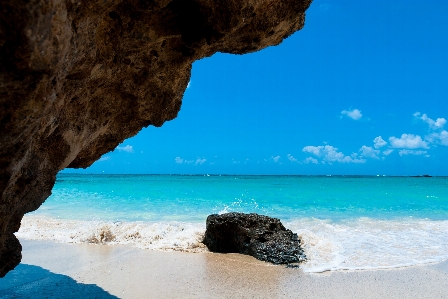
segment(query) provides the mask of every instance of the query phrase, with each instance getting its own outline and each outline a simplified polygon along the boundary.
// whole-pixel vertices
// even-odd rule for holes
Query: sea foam
[[[442,261],[448,258],[448,221],[436,221],[421,219],[382,220],[367,218],[360,218],[356,220],[347,220],[335,223],[328,220],[310,219],[302,219],[289,222],[284,225],[298,234],[302,241],[308,260],[303,266],[305,272],[319,272],[339,270],[359,270],[395,268]]]
[[[68,220],[63,220],[42,216],[28,215],[23,218],[20,230],[15,234],[19,238],[37,240],[51,240],[62,243],[81,243],[108,244],[112,245],[119,244],[145,249],[172,251],[200,252],[205,250],[205,246],[201,243],[205,229],[205,225],[172,221],[170,222],[119,222]]]
[[[306,272],[318,272],[344,270],[360,270],[402,267],[441,261],[448,258],[448,221],[438,221],[419,219],[381,220],[369,218],[361,218],[336,222],[311,218],[304,218],[283,223],[286,227],[298,234],[301,239],[308,261],[300,266]],[[119,222],[64,220],[56,219],[45,216],[27,215],[23,218],[21,227],[16,236],[23,239],[48,240],[64,243],[120,244],[145,249],[169,251],[200,252],[209,251],[201,242],[205,231],[205,224],[169,221],[171,222]]]

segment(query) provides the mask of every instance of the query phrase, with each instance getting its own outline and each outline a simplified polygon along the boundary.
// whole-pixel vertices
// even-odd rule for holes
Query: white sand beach
[[[122,246],[79,244],[60,244],[49,241],[37,241],[21,240],[23,247],[23,258],[21,264],[0,281],[0,298],[448,298],[448,261],[440,263],[388,270],[362,271],[343,271],[314,274],[303,273],[300,269],[288,268],[266,264],[246,255],[231,254],[165,252],[139,249]]]

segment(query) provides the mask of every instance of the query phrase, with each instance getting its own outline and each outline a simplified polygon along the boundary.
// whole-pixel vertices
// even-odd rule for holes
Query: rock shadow
[[[0,299],[25,298],[31,298],[35,299],[44,298],[87,298],[116,299],[119,297],[112,295],[98,286],[93,284],[86,284],[80,283],[68,276],[54,273],[39,266],[24,264],[19,264],[16,268],[8,273],[4,278],[0,278]]]

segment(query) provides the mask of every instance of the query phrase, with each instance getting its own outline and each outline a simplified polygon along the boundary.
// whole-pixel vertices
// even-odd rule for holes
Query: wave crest
[[[16,234],[18,238],[37,240],[51,240],[62,243],[79,243],[108,244],[112,245],[119,244],[145,249],[163,250],[170,251],[201,252],[207,251],[205,245],[201,243],[205,230],[205,226],[200,224],[187,223],[181,222],[160,222],[156,223],[144,222],[114,222],[92,221],[64,220],[55,219],[43,216],[25,216],[22,221],[21,228]]]

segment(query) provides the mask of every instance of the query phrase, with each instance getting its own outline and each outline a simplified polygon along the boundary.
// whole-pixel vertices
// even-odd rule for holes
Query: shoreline
[[[301,267],[306,273],[345,270],[354,270],[398,268],[443,261],[448,259],[448,241],[446,232],[448,228],[448,220],[438,221],[432,221],[423,219],[387,220],[360,218],[354,221],[331,222],[325,219],[306,218],[283,222],[286,227],[296,233],[302,241],[302,246],[308,259]],[[196,252],[207,252],[205,245],[201,243],[206,226],[202,223],[193,223],[177,221],[153,222],[133,221],[125,222],[71,220],[57,219],[46,216],[30,215],[23,218],[21,228],[16,235],[19,239],[36,240],[48,240],[62,243],[123,245],[143,249],[167,251]]]
[[[139,249],[121,245],[67,244],[56,243],[52,241],[38,241],[21,239],[23,250],[23,262],[0,281],[0,294],[0,298],[42,298],[55,297],[78,298],[84,293],[90,298],[280,298],[448,298],[448,261],[407,267],[366,270],[350,270],[328,271],[321,273],[306,273],[299,269],[294,269],[269,264],[248,256],[235,254],[167,252]]]

